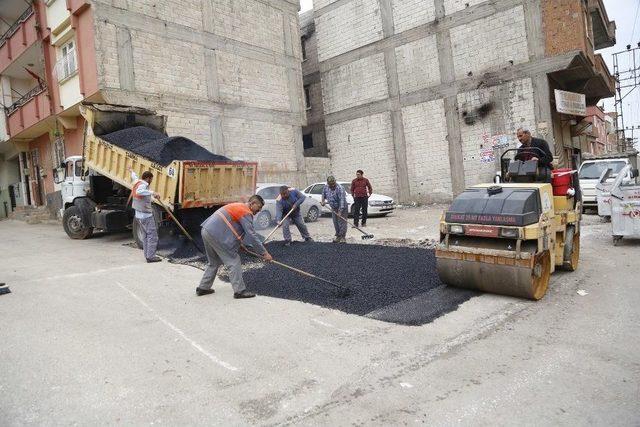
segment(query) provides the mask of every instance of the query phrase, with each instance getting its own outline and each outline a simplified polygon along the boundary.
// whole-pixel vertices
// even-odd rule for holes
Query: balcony
[[[35,87],[8,107],[5,110],[7,121],[7,132],[10,137],[31,138],[40,135],[43,129],[46,129],[48,125],[44,120],[51,117],[50,101],[46,85],[40,85]]]
[[[24,11],[4,34],[0,38],[0,73],[3,73],[15,59],[19,57],[34,44],[38,41],[37,24],[36,15],[32,6]]]
[[[616,26],[615,21],[610,21],[607,14],[606,9],[602,0],[588,0],[588,8],[591,18],[594,40],[594,48],[597,50],[609,47],[614,46],[616,42],[616,35],[615,37]]]

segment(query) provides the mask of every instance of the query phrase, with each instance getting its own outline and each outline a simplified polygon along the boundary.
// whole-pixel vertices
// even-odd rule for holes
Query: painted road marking
[[[159,320],[183,339],[200,352],[211,360],[211,361],[220,366],[231,371],[238,371],[238,368],[218,358],[210,353],[196,342],[187,336],[184,332],[161,316],[151,307],[137,295],[119,282],[116,282],[117,285],[127,292]]]

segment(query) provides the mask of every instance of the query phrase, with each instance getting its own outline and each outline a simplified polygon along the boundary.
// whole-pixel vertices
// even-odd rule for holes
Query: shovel
[[[358,227],[354,225],[351,226],[356,229],[362,233],[364,235],[360,238],[363,240],[370,239],[374,238],[374,234],[368,233],[364,231]],[[345,218],[341,215],[335,210],[332,209],[334,214],[346,222],[349,223],[348,219]]]

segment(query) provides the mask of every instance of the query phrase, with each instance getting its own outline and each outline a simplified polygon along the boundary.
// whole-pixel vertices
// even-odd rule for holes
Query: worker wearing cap
[[[331,208],[335,233],[336,233],[333,242],[342,243],[346,242],[347,223],[346,219],[348,216],[348,207],[346,199],[346,192],[342,186],[338,184],[333,176],[329,176],[322,192],[322,198],[321,203],[323,207],[327,202]],[[341,219],[338,215],[342,217]]]
[[[149,189],[149,187],[153,179],[153,174],[149,171],[144,171],[140,180],[135,172],[129,168],[132,180],[135,181],[130,196],[132,203],[132,207],[135,211],[135,221],[137,221],[142,234],[141,238],[145,257],[148,263],[159,262],[162,260],[156,255],[156,251],[158,242],[158,236],[156,222],[153,215],[152,198],[159,198],[159,194]]]
[[[283,236],[285,246],[290,246],[292,239],[290,228],[290,223],[293,222],[305,241],[312,241],[311,237],[305,224],[300,211],[300,207],[306,198],[299,190],[285,186],[280,186],[280,193],[276,200],[276,220],[279,224],[283,217],[285,217],[282,223]]]
[[[231,203],[220,208],[203,223],[201,233],[208,261],[208,265],[196,290],[196,295],[201,296],[214,293],[212,286],[219,268],[223,264],[229,268],[229,276],[234,293],[235,299],[256,297],[254,293],[247,291],[242,276],[242,269],[239,251],[244,241],[252,247],[252,251],[258,253],[267,261],[271,261],[272,257],[265,248],[253,227],[253,216],[259,212],[264,205],[264,200],[258,194],[250,197],[248,203]]]

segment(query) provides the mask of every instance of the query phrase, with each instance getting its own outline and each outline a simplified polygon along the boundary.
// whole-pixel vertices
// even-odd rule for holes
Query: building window
[[[304,87],[305,105],[307,110],[310,110],[311,108],[310,91],[310,87],[309,85],[305,85]]]
[[[302,58],[304,62],[307,58],[306,45],[306,37],[302,37],[301,40],[301,46]]]
[[[72,40],[67,43],[60,48],[61,56],[55,66],[55,71],[59,82],[68,78],[73,75],[77,71],[77,67],[76,54],[75,44],[73,40]]]
[[[308,133],[303,135],[303,148],[306,149],[304,150],[313,148],[313,140],[312,133]]]

